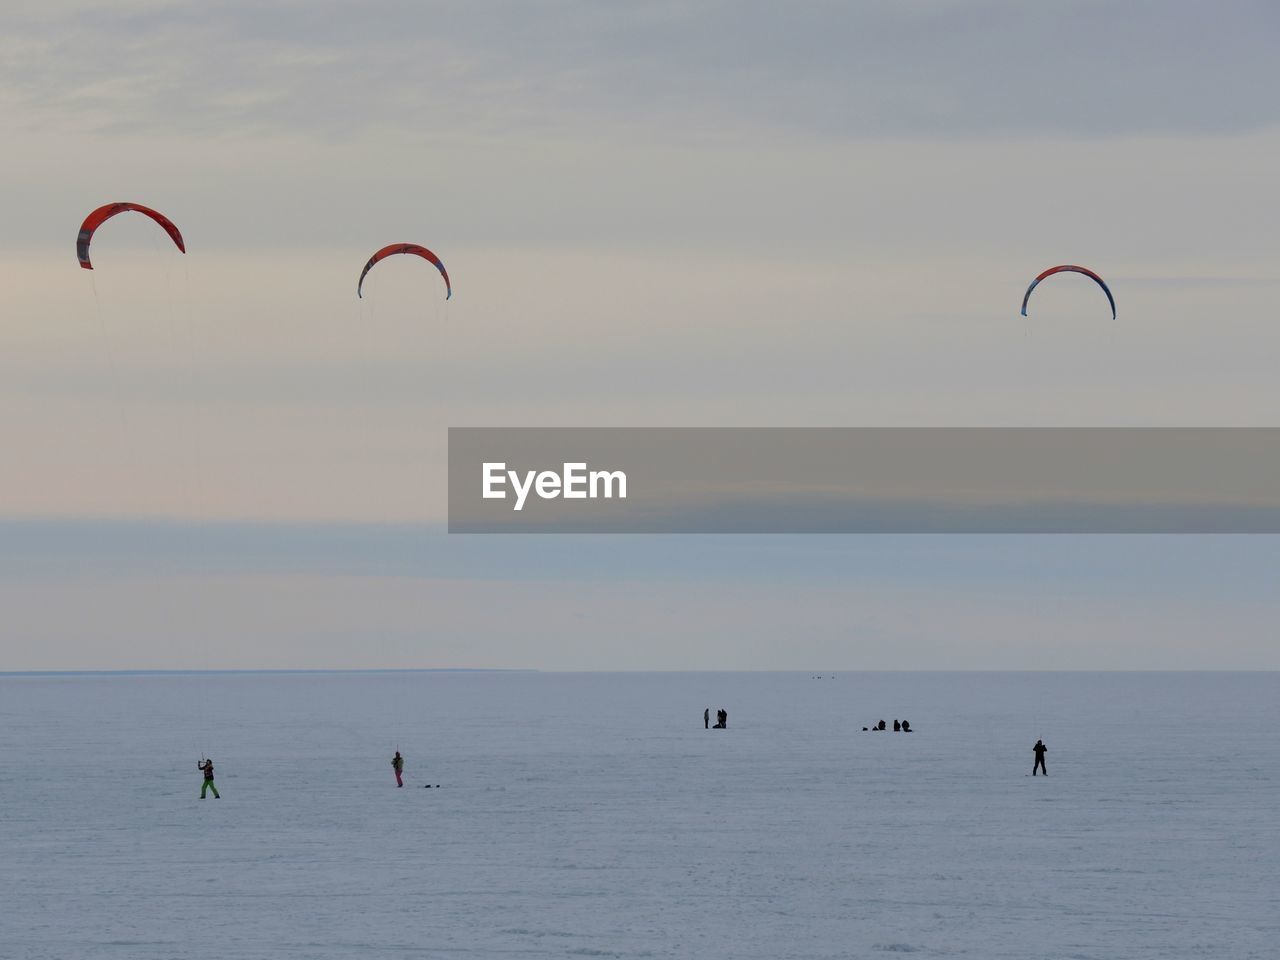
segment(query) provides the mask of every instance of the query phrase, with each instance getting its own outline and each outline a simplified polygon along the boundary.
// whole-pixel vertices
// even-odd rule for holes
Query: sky
[[[764,3],[180,3],[124,2],[8,3],[0,13],[0,110],[8,135],[0,170],[0,604],[0,669],[517,666],[553,669],[1280,668],[1267,634],[1276,612],[1273,538],[651,538],[464,538],[443,533],[447,426],[1276,426],[1276,169],[1280,140],[1275,4],[946,2]],[[115,199],[147,203],[170,215],[188,240],[184,257],[143,217],[118,217],[95,237],[93,273],[74,264],[74,230],[88,210]],[[358,301],[353,286],[368,253],[395,240],[425,243],[447,262],[456,294],[448,304],[430,267],[405,257],[379,265]],[[1111,282],[1119,320],[1084,277],[1058,277],[1038,288],[1029,319],[1017,315],[1027,281],[1053,263],[1088,264]]]

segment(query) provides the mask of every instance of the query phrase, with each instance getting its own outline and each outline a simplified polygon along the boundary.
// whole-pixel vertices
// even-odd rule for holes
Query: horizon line
[[[1280,673],[1278,668],[1194,669],[1168,668],[1161,669],[1107,668],[1088,669],[1074,668],[1012,668],[894,669],[890,668],[817,670],[796,668],[764,669],[729,668],[725,669],[570,669],[550,670],[542,668],[497,667],[317,668],[188,668],[161,669],[155,668],[33,670],[0,670],[0,677],[123,676],[260,675],[369,674],[434,673],[620,674],[809,674],[824,678],[842,673],[863,674],[955,674],[964,673],[1039,674],[1049,673],[1064,674],[1251,674]]]

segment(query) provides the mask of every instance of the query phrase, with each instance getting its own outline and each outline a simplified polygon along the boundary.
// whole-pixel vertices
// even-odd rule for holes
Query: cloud
[[[1184,276],[1163,276],[1116,277],[1113,282],[1126,284],[1132,286],[1179,288],[1225,288],[1275,287],[1280,284],[1280,277],[1199,276],[1190,275]]]
[[[298,133],[339,141],[389,127],[447,135],[521,135],[589,129],[604,137],[639,127],[696,137],[769,133],[849,139],[896,137],[1209,135],[1250,131],[1280,121],[1273,41],[1280,13],[1268,2],[1244,2],[1221,9],[1183,0],[1116,5],[1086,0],[1048,5],[1012,1],[817,3],[786,6],[762,2],[601,4],[578,0],[472,4],[390,1],[373,9],[356,3],[74,4],[7,14],[3,85],[31,118],[125,134],[162,127],[189,133]]]
[[[434,528],[343,525],[176,525],[71,521],[0,522],[1,669],[514,667],[553,669],[986,669],[1274,669],[1279,663],[1274,639],[1277,537],[455,537]]]

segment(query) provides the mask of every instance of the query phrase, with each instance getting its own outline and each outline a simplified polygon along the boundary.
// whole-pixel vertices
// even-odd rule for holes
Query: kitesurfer
[[[215,799],[220,799],[220,795],[216,787],[214,780],[214,767],[211,757],[200,762],[197,767],[203,772],[203,782],[200,797],[202,800],[206,798],[206,792],[212,790]]]
[[[1037,775],[1037,771],[1042,772],[1047,777],[1047,770],[1045,767],[1045,755],[1047,749],[1042,740],[1038,739],[1033,749],[1035,756],[1035,762],[1033,766],[1033,776]]]
[[[404,759],[397,749],[391,762],[397,783],[397,787],[403,787],[402,775],[404,764]]]

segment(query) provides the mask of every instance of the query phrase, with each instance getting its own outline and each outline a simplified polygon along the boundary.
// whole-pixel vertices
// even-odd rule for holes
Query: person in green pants
[[[200,795],[200,799],[205,799],[207,790],[212,790],[215,799],[220,799],[220,795],[216,787],[214,780],[214,766],[211,758],[203,760],[197,767],[203,772],[204,778]]]

